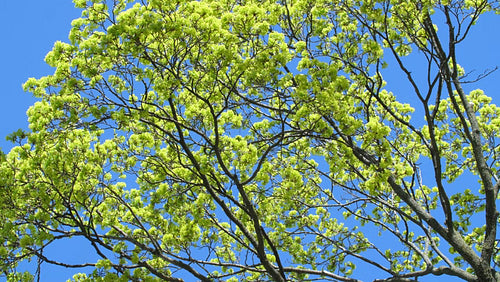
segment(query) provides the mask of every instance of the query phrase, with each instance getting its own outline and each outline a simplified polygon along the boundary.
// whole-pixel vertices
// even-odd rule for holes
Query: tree
[[[41,100],[28,109],[30,128],[7,137],[18,145],[0,160],[1,271],[9,280],[30,280],[34,276],[17,268],[19,263],[30,259],[66,267],[93,267],[92,273],[74,275],[74,281],[221,281],[310,281],[358,281],[360,266],[382,281],[413,281],[423,276],[450,275],[469,281],[500,281],[496,269],[500,264],[500,248],[497,241],[499,168],[500,109],[480,90],[464,91],[489,72],[474,77],[462,69],[456,52],[482,14],[499,10],[495,0],[414,0],[408,1],[366,0],[259,0],[237,1],[209,0],[92,1],[74,0],[76,7],[83,8],[82,17],[73,21],[68,43],[56,42],[45,61],[56,69],[53,75],[27,81],[23,87]],[[100,259],[75,265],[46,255],[43,251],[56,243],[78,237],[86,239]],[[397,92],[383,77],[388,68],[396,69],[412,90]],[[466,188],[460,181],[465,177],[477,180],[477,184]]]

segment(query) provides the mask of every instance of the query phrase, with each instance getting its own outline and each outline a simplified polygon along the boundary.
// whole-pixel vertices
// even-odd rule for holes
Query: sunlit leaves
[[[0,246],[0,256],[17,262],[24,255],[33,257],[51,242],[77,236],[93,241],[102,258],[91,263],[95,270],[92,274],[73,276],[74,281],[167,280],[184,277],[237,280],[277,280],[283,272],[287,279],[341,279],[358,275],[357,263],[365,263],[388,274],[413,277],[439,271],[434,264],[451,260],[439,248],[439,238],[450,239],[441,223],[442,207],[449,203],[453,212],[453,229],[467,245],[481,253],[485,229],[471,220],[477,212],[485,211],[484,188],[466,189],[456,183],[466,171],[477,173],[477,150],[471,142],[467,110],[478,119],[482,156],[495,177],[498,173],[499,110],[481,90],[474,90],[463,98],[455,92],[444,93],[443,65],[461,77],[465,72],[449,58],[443,63],[431,45],[428,17],[448,3],[429,1],[244,1],[112,1],[75,1],[75,6],[83,8],[82,17],[73,21],[68,43],[58,42],[44,60],[56,69],[53,75],[27,81],[23,88],[41,99],[28,110],[30,132],[19,130],[8,138],[18,144],[0,163],[2,237],[8,242]],[[414,93],[392,88],[383,79],[388,56],[394,56],[406,79],[413,74],[402,67],[404,57],[417,53],[427,55],[428,90],[414,84]],[[390,251],[378,245],[379,236],[393,240]],[[465,2],[465,9],[478,9],[485,1]],[[465,265],[463,256],[452,254],[458,265]],[[14,263],[4,267],[6,272],[16,268]],[[450,188],[441,189],[443,179]],[[456,276],[463,272],[450,268]]]

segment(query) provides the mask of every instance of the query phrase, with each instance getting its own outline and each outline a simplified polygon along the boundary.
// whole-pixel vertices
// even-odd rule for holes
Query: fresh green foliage
[[[30,281],[32,274],[23,272],[18,265],[29,260],[69,267],[93,266],[94,272],[68,277],[76,281],[304,281],[312,280],[353,281],[369,272],[381,280],[406,281],[429,275],[451,275],[470,281],[500,281],[494,269],[500,266],[500,256],[496,238],[499,153],[500,110],[482,90],[464,91],[464,71],[455,52],[481,14],[497,10],[496,1],[374,0],[247,0],[243,1],[209,0],[91,1],[75,0],[75,6],[82,9],[82,17],[73,21],[68,43],[58,42],[44,60],[56,70],[53,75],[26,81],[24,88],[40,99],[28,110],[29,130],[13,133],[7,138],[18,144],[0,161],[0,271],[11,281]],[[76,266],[42,252],[60,240],[69,242],[77,237],[87,239],[100,259]],[[399,69],[399,85],[388,84],[383,77],[385,68]],[[464,174],[478,182],[468,188],[459,182]],[[411,90],[396,91],[408,84]]]

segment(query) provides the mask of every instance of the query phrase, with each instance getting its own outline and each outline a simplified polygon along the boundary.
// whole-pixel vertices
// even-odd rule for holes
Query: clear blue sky
[[[80,10],[74,8],[71,0],[34,0],[16,1],[0,0],[0,53],[1,59],[0,76],[1,94],[0,111],[0,146],[6,153],[12,146],[4,140],[4,136],[20,128],[27,128],[26,109],[36,101],[29,93],[24,93],[21,86],[29,77],[39,77],[52,73],[53,69],[46,65],[43,60],[47,52],[51,50],[54,42],[58,40],[67,41],[71,21],[80,15]],[[485,69],[500,66],[500,16],[487,16],[473,29],[470,39],[459,51],[463,60],[459,62],[465,67],[466,71],[475,70],[479,73]],[[57,253],[61,257],[72,259],[83,259],[87,257],[86,244],[74,242],[70,245],[60,246],[52,251]],[[472,87],[485,89],[486,94],[493,97],[493,102],[500,104],[499,84],[500,78],[500,70]],[[46,266],[42,269],[43,277],[42,281],[66,281],[75,270],[64,271],[60,269],[56,270]],[[437,278],[425,278],[420,281],[443,281]],[[365,279],[370,282],[369,272]],[[456,281],[447,279],[446,281]]]
[[[27,128],[26,109],[37,100],[32,98],[31,94],[23,92],[22,85],[29,77],[39,77],[52,73],[53,69],[44,63],[44,57],[52,48],[54,42],[58,40],[67,41],[71,21],[80,16],[81,11],[74,8],[72,0],[52,0],[44,1],[34,0],[16,1],[0,0],[0,7],[0,53],[1,59],[0,76],[1,94],[0,113],[0,147],[7,152],[10,144],[5,142],[4,136],[20,128]]]

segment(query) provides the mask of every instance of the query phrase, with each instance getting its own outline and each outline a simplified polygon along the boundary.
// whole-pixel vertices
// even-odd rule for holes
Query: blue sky
[[[1,0],[0,5],[0,31],[2,39],[0,46],[1,65],[0,72],[0,83],[2,87],[0,91],[1,100],[0,107],[0,147],[7,152],[10,144],[5,142],[4,136],[20,128],[27,128],[26,109],[36,101],[29,93],[25,93],[22,89],[22,84],[30,77],[39,77],[52,73],[53,69],[44,63],[44,57],[52,48],[54,41],[67,41],[71,21],[80,16],[81,10],[75,9],[71,0],[59,0],[39,1],[35,0],[19,1],[13,1]]]
[[[51,74],[54,70],[44,63],[43,59],[57,40],[66,41],[72,19],[78,17],[81,11],[74,8],[71,0],[50,0],[46,1],[34,0],[16,1],[0,0],[0,29],[2,40],[0,46],[1,61],[0,76],[1,94],[0,113],[0,146],[6,153],[12,145],[4,140],[4,136],[20,128],[27,129],[26,109],[36,101],[29,93],[24,93],[21,86],[29,77],[38,77]],[[470,38],[459,50],[462,65],[467,71],[476,70],[476,75],[486,69],[500,66],[500,54],[499,50],[500,38],[500,16],[485,16],[472,31]],[[62,245],[52,249],[58,256],[73,259],[82,259],[87,258],[86,244],[77,241],[70,245]],[[500,104],[500,96],[498,89],[500,78],[500,71],[498,71],[467,90],[478,88],[485,90],[486,94],[493,97],[493,103]],[[43,277],[42,281],[65,281],[75,270],[52,269],[46,266],[42,269]],[[442,280],[437,278],[425,278],[420,281],[437,281]],[[367,281],[371,278],[367,273]],[[391,89],[394,93],[398,89]]]

